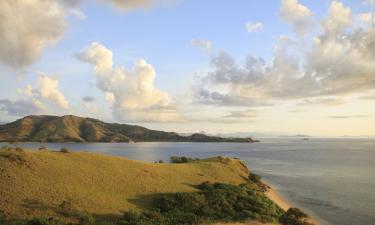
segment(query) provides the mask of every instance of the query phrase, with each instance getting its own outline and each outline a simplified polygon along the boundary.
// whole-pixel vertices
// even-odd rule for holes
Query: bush
[[[255,184],[256,184],[256,185],[261,192],[267,192],[270,188],[267,184],[263,183],[262,180],[261,176],[258,175],[254,173],[250,173],[248,177],[249,181]]]
[[[26,159],[24,155],[21,151],[17,151],[13,148],[8,147],[4,147],[0,150],[2,150],[0,153],[0,157],[6,158],[7,159],[11,162],[13,162],[17,163],[21,165],[23,165],[27,164],[27,163]]]
[[[61,147],[60,152],[65,153],[69,153],[69,150],[66,148],[62,148]]]
[[[39,151],[46,151],[48,149],[44,146],[40,146],[39,149]]]
[[[237,185],[204,182],[197,187],[201,192],[187,193],[182,193],[164,194],[158,197],[154,200],[152,205],[153,211],[137,213],[132,211],[128,212],[124,215],[124,220],[126,225],[148,225],[150,224],[165,225],[174,224],[172,225],[192,224],[212,222],[229,221],[239,222],[247,220],[257,219],[263,222],[277,222],[285,212],[277,206],[262,193],[252,188],[247,184]]]
[[[258,175],[253,173],[250,173],[248,177],[250,181],[255,182],[253,183],[257,183],[261,182],[261,176]]]
[[[313,225],[313,223],[311,223],[307,220],[309,220],[309,216],[299,209],[297,208],[290,208],[280,219],[281,224],[286,225]]]
[[[171,163],[186,163],[201,160],[198,158],[192,158],[183,156],[181,157],[175,156],[171,156],[170,159]]]
[[[79,219],[79,224],[82,225],[95,225],[96,223],[96,221],[93,215],[88,213],[82,213],[78,215]]]
[[[54,218],[47,218],[41,217],[43,218],[35,218],[27,222],[26,225],[63,225],[65,224],[61,221]]]

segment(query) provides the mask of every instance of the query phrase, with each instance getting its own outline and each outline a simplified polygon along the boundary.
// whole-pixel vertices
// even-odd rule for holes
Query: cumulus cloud
[[[113,66],[112,51],[98,43],[93,43],[82,52],[77,54],[77,58],[82,61],[89,63],[94,66],[94,72],[97,79],[97,86],[105,95],[107,99],[113,103],[113,114],[115,118],[122,121],[163,122],[168,122],[180,120],[180,116],[172,106],[172,100],[168,94],[158,89],[154,85],[154,80],[156,75],[154,67],[142,59],[137,61],[131,71],[121,66]]]
[[[257,32],[263,29],[264,27],[263,23],[259,22],[250,22],[250,21],[246,23],[245,26],[245,27],[247,31],[248,32],[250,33]]]
[[[345,7],[343,3],[337,1],[333,1],[329,10],[328,15],[324,22],[323,21],[323,26],[327,34],[341,34],[343,30],[347,28],[351,25],[352,21],[351,9],[349,7]]]
[[[257,103],[272,103],[279,101],[313,98],[338,98],[345,95],[361,93],[375,89],[375,39],[375,28],[360,28],[351,22],[354,16],[349,8],[337,1],[333,1],[327,14],[321,23],[323,30],[321,34],[312,38],[308,49],[304,39],[292,39],[282,35],[278,40],[272,60],[268,61],[258,57],[248,56],[244,63],[237,62],[230,54],[223,52],[213,56],[211,62],[213,70],[204,76],[195,92],[197,101],[208,104],[247,106]]]
[[[156,4],[171,5],[179,1],[177,0],[94,0],[99,3],[108,4],[113,7],[113,8],[121,11],[125,11],[141,9],[146,9],[151,7]],[[60,1],[69,6],[77,6],[79,3],[84,2],[94,2],[91,0],[60,0]]]
[[[98,0],[104,3],[109,3],[114,7],[121,10],[129,10],[133,9],[146,8],[151,6],[155,1],[156,0]]]
[[[193,47],[197,47],[203,49],[205,52],[210,53],[212,51],[213,47],[213,46],[212,42],[211,42],[207,40],[193,39],[191,40],[191,44]]]
[[[40,113],[43,109],[37,104],[33,101],[21,100],[13,101],[6,99],[0,99],[0,111],[6,113],[7,115],[14,116],[23,116]]]
[[[372,13],[361,13],[363,14],[359,14],[357,19],[362,22],[364,22],[366,24],[370,24],[370,25],[374,24],[375,20],[375,19]]]
[[[39,59],[45,47],[58,41],[62,36],[65,30],[66,26],[63,9],[57,1],[49,0],[44,1],[38,0],[19,1],[7,0],[1,0],[0,5],[0,62],[12,68],[21,68],[34,63]]]
[[[298,0],[282,0],[281,5],[280,14],[281,18],[288,22],[292,25],[295,32],[299,35],[304,35],[308,30],[311,25],[311,18],[313,14],[310,10],[310,9],[305,6],[301,4],[300,4]]]
[[[67,27],[67,23],[66,19],[67,15],[72,15],[82,20],[87,17],[79,8],[80,3],[85,1],[89,3],[94,2],[90,0],[0,0],[0,63],[12,69],[22,69],[33,64],[39,60],[47,46],[57,43],[62,37]],[[112,5],[114,8],[125,11],[134,9],[147,8],[160,1],[154,0],[95,0],[99,2]]]
[[[54,103],[58,106],[63,109],[68,109],[69,104],[62,92],[59,89],[59,82],[58,80],[48,76],[44,74],[39,74],[37,82],[34,88],[31,84],[27,85],[23,92],[30,97],[33,101],[38,102],[42,104],[40,100],[47,100]]]
[[[43,75],[40,75],[38,79],[37,88],[36,93],[37,91],[40,95],[42,97],[56,103],[59,106],[64,109],[68,109],[68,102],[65,97],[59,89],[59,81],[57,80],[42,74]]]

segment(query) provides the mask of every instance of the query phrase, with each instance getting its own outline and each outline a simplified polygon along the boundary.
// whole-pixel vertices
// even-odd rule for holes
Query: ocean
[[[120,143],[90,143],[84,144],[68,143],[54,144],[56,143],[42,144],[49,149],[58,149],[65,147],[71,150],[97,152],[151,162],[158,160],[163,160],[167,162],[172,155],[195,157],[201,158],[221,155],[222,156],[237,157],[243,160],[252,171],[262,176],[264,180],[272,185],[290,203],[302,209],[326,225],[375,225],[375,139],[314,139],[307,140],[288,138],[281,138],[277,139],[265,138],[259,143],[141,143],[132,144]],[[36,149],[41,145],[37,143],[23,143],[23,147]]]

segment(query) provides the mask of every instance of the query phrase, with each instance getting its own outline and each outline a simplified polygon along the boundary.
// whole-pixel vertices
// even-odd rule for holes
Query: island
[[[226,142],[253,143],[258,141],[251,138],[227,138],[215,136],[209,136],[201,133],[197,133],[190,135],[181,135],[175,132],[167,132],[148,129],[144,127],[133,125],[114,123],[106,123],[96,119],[90,118],[85,118],[71,115],[61,116],[55,116],[41,115],[37,116],[28,116],[7,124],[0,125],[0,142],[76,142],[80,143],[89,142],[124,142],[128,143],[143,142]]]
[[[1,147],[0,152],[0,224],[35,225],[63,225],[67,224],[116,225],[189,225],[228,224],[232,223],[241,224],[262,224],[309,225],[313,224],[307,215],[297,208],[286,208],[280,205],[278,199],[269,198],[270,187],[262,181],[260,177],[250,171],[240,159],[221,157],[202,159],[175,156],[171,158],[171,163],[159,162],[149,163],[95,153],[70,151],[66,148],[59,151],[39,151],[10,147]]]

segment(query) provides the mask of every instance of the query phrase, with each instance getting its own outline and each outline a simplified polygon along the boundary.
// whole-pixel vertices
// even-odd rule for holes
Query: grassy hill
[[[176,133],[152,130],[139,126],[114,123],[107,123],[91,118],[85,118],[69,115],[60,117],[56,116],[28,116],[8,124],[0,125],[0,142],[87,142],[140,142],[144,141],[193,142],[253,142],[252,138],[226,138],[209,136],[202,134],[195,134],[188,136],[182,136]]]
[[[68,223],[77,223],[87,225],[140,225],[213,224],[213,222],[224,222],[216,224],[242,224],[240,223],[227,223],[233,221],[256,225],[262,222],[280,222],[285,225],[311,225],[306,214],[297,209],[291,208],[286,212],[269,199],[263,193],[265,185],[258,179],[257,175],[251,174],[245,165],[238,159],[219,157],[201,160],[195,159],[182,163],[148,163],[94,153],[70,152],[33,151],[16,148],[2,147],[0,151],[0,224],[23,225],[64,225]],[[56,217],[59,221],[49,219]],[[30,219],[40,217],[35,221]]]
[[[114,157],[91,153],[66,153],[42,151],[24,151],[20,152],[0,150],[0,212],[11,218],[28,218],[39,215],[48,216],[62,216],[61,208],[64,202],[70,205],[71,209],[78,212],[85,212],[101,216],[120,216],[125,210],[147,208],[151,196],[158,193],[185,192],[197,191],[194,186],[206,181],[239,184],[244,182],[248,172],[246,167],[238,160],[232,159],[220,160],[215,158],[183,164],[166,164],[146,163],[119,157]]]

